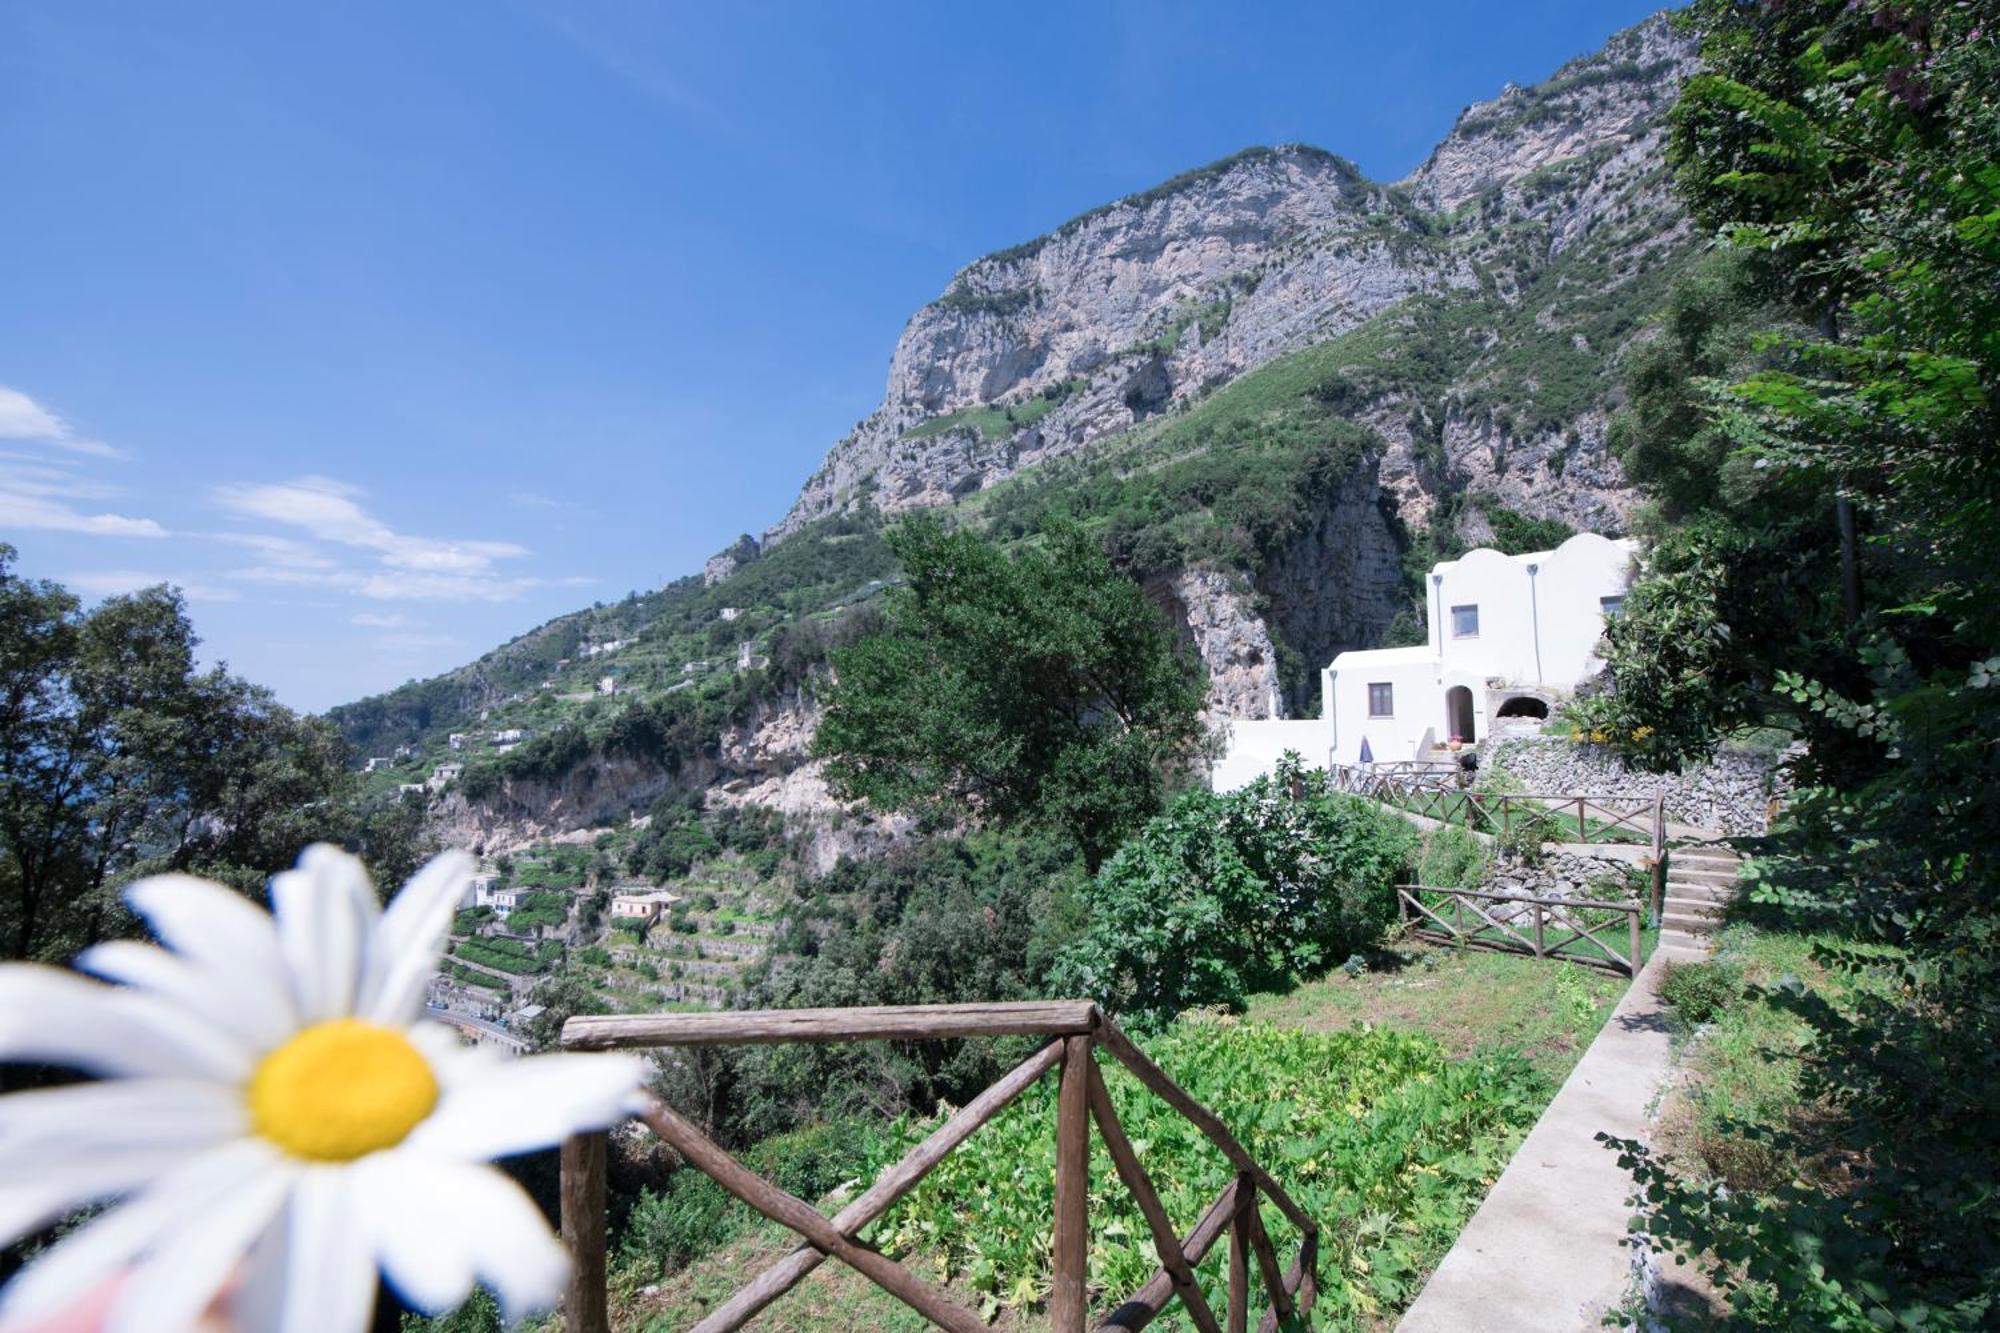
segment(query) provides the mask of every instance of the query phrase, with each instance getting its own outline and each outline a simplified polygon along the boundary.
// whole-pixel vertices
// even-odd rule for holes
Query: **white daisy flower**
[[[455,851],[431,860],[384,911],[359,860],[321,844],[271,881],[272,916],[222,885],[180,874],[137,881],[126,896],[167,948],[120,940],[89,949],[78,965],[120,986],[39,964],[0,965],[0,1059],[66,1066],[103,1076],[101,1081],[0,1096],[0,1244],[11,1243],[85,1204],[122,1195],[126,1200],[50,1248],[0,1291],[0,1326],[39,1321],[118,1280],[105,1328],[113,1333],[187,1329],[224,1290],[237,1329],[346,1333],[368,1326],[378,1268],[411,1305],[433,1312],[457,1305],[479,1280],[494,1289],[509,1319],[557,1301],[569,1261],[526,1192],[487,1162],[615,1123],[634,1105],[645,1066],[632,1056],[552,1055],[513,1060],[463,1046],[447,1027],[423,1019],[426,991],[473,863]]]

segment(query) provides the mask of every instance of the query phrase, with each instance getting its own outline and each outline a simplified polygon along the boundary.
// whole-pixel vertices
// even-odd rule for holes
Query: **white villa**
[[[1596,654],[1606,618],[1619,613],[1637,543],[1578,533],[1555,550],[1510,556],[1485,547],[1433,567],[1426,582],[1427,642],[1417,646],[1343,652],[1321,671],[1321,718],[1313,720],[1232,722],[1227,752],[1210,777],[1216,790],[1232,789],[1269,770],[1286,749],[1297,750],[1311,766],[1432,758],[1455,735],[1469,747],[1486,738],[1497,721],[1511,717],[1544,719],[1565,694],[1602,666]]]

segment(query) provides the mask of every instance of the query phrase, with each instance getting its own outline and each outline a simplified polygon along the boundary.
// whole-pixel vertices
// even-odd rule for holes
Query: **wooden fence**
[[[1548,840],[1603,844],[1641,844],[1649,846],[1651,890],[1647,911],[1650,922],[1659,925],[1669,855],[1663,796],[1623,798],[1576,795],[1496,793],[1459,788],[1456,774],[1442,776],[1421,761],[1414,762],[1364,766],[1336,764],[1328,769],[1334,789],[1391,804],[1404,811],[1490,835],[1503,835],[1534,820],[1544,826]]]
[[[760,1043],[1038,1036],[1052,1040],[962,1108],[832,1218],[755,1175],[670,1107],[654,1099],[637,1116],[693,1166],[759,1213],[797,1233],[802,1243],[744,1285],[696,1326],[695,1333],[722,1333],[742,1326],[831,1256],[848,1265],[934,1324],[957,1333],[987,1333],[985,1321],[859,1238],[862,1233],[970,1136],[1052,1069],[1059,1068],[1050,1326],[1059,1333],[1082,1333],[1088,1314],[1086,1284],[1089,1135],[1093,1120],[1115,1169],[1144,1216],[1161,1267],[1139,1291],[1099,1320],[1098,1330],[1137,1333],[1177,1297],[1202,1333],[1245,1333],[1251,1294],[1249,1266],[1255,1262],[1269,1301],[1259,1333],[1306,1313],[1315,1299],[1318,1226],[1213,1114],[1172,1081],[1091,1002],[1048,1002],[574,1017],[564,1027],[561,1044],[571,1051]],[[1184,1238],[1177,1234],[1109,1099],[1093,1052],[1101,1046],[1213,1142],[1238,1173]],[[562,1230],[574,1265],[565,1309],[571,1333],[607,1333],[605,1270],[606,1137],[600,1132],[568,1140],[561,1155]],[[1226,1229],[1230,1236],[1227,1306],[1219,1320],[1193,1274]],[[1266,1197],[1301,1231],[1301,1249],[1289,1268],[1282,1271],[1259,1207]]]
[[[1635,977],[1643,963],[1641,934],[1646,905],[1638,901],[1579,901],[1489,890],[1406,885],[1397,887],[1399,918],[1417,933],[1432,938],[1506,950],[1530,952],[1536,957],[1563,957],[1586,964],[1611,967]],[[1626,927],[1623,952],[1597,933],[1615,929],[1615,923],[1586,921],[1581,913],[1599,912],[1623,915]],[[1601,956],[1564,949],[1589,942]],[[1449,917],[1439,909],[1449,904]]]

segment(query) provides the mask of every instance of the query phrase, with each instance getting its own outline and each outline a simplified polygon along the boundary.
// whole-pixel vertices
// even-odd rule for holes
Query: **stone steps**
[[[1677,961],[1695,960],[1707,955],[1706,937],[1718,928],[1723,910],[1736,894],[1741,857],[1726,848],[1696,847],[1674,849],[1668,858],[1659,947]]]
[[[1706,903],[1723,903],[1734,897],[1734,887],[1714,884],[1688,882],[1669,878],[1665,886],[1665,896],[1669,901],[1677,898]]]
[[[1738,882],[1738,872],[1733,868],[1726,869],[1684,864],[1678,856],[1668,859],[1668,880],[1696,884],[1704,884],[1727,888],[1733,887]]]

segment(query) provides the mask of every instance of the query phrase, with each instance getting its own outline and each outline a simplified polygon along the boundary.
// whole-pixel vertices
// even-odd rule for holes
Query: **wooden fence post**
[[[1067,1037],[1059,1087],[1051,1293],[1048,1307],[1050,1326],[1054,1333],[1083,1333],[1087,1316],[1086,1286],[1088,1249],[1087,1212],[1089,1149],[1089,1078],[1092,1062],[1090,1035]]]
[[[1583,843],[1589,842],[1586,814],[1586,805],[1584,797],[1578,796],[1577,804],[1578,840]]]
[[[1652,924],[1656,927],[1660,926],[1663,907],[1664,891],[1667,872],[1667,853],[1664,827],[1663,792],[1656,791],[1654,802],[1652,838],[1652,898],[1650,914]]]
[[[1256,1206],[1255,1184],[1248,1175],[1239,1174],[1237,1181],[1239,1207],[1231,1221],[1230,1245],[1228,1257],[1229,1286],[1226,1325],[1227,1333],[1246,1333],[1249,1291],[1248,1269],[1250,1245],[1250,1226],[1243,1200],[1248,1200],[1248,1209]]]
[[[560,1150],[560,1206],[562,1239],[571,1254],[572,1264],[564,1310],[566,1327],[573,1333],[609,1333],[606,1278],[607,1136],[601,1131],[569,1137]]]
[[[1641,913],[1636,909],[1627,913],[1629,926],[1630,974],[1636,978],[1641,968]]]
[[[1536,903],[1531,905],[1534,913],[1535,955],[1538,959],[1545,957],[1545,909],[1542,904]]]

